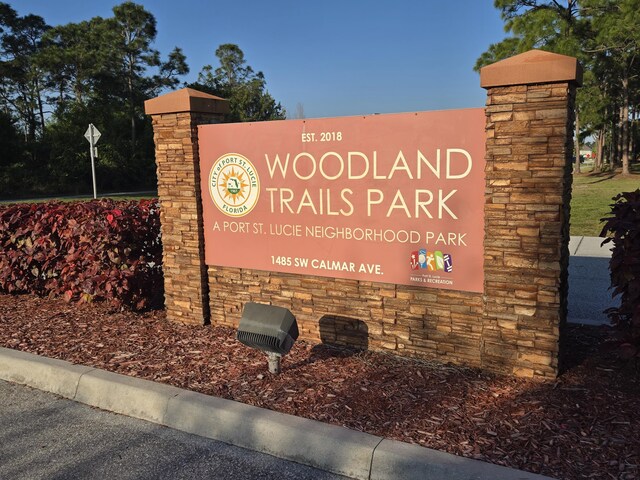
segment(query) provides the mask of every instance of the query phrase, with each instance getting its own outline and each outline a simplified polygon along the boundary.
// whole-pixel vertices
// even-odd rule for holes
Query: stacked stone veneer
[[[158,157],[159,194],[162,204],[163,240],[165,247],[165,277],[167,313],[170,319],[203,323],[210,318],[212,323],[237,327],[246,301],[267,303],[289,308],[297,318],[302,339],[336,343],[479,367],[498,372],[525,376],[554,377],[558,372],[560,331],[566,316],[569,208],[571,181],[571,141],[575,87],[580,83],[580,68],[575,59],[536,50],[486,67],[481,74],[481,85],[487,89],[484,293],[474,293],[212,266],[204,267],[200,193],[195,124],[207,120],[194,113],[162,114],[163,106],[155,103],[146,110],[153,115]]]
[[[229,109],[226,100],[190,89],[184,89],[145,102],[145,111],[152,116],[155,144],[162,241],[163,245],[163,266],[166,310],[169,320],[203,324],[209,322],[209,303],[206,267],[204,263],[204,243],[197,132],[197,125],[220,122]]]
[[[237,327],[244,303],[248,301],[268,303],[288,308],[296,315],[301,336],[306,339],[395,352],[403,355],[431,358],[477,366],[482,366],[481,343],[483,305],[481,294],[342,279],[338,279],[209,266],[209,274],[212,323]]]
[[[554,375],[558,367],[560,330],[566,318],[569,225],[568,220],[572,178],[570,157],[573,116],[570,107],[573,103],[575,88],[567,83],[490,88],[488,92],[487,113],[487,144],[484,265],[485,285],[483,320],[483,338],[484,362],[493,368],[528,376],[538,375],[547,376]]]

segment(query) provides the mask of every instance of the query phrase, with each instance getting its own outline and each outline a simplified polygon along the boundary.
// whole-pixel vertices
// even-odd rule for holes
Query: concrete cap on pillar
[[[576,58],[540,50],[532,50],[481,68],[480,75],[480,83],[482,88],[564,82],[573,82],[580,86],[582,85],[582,67]]]
[[[188,112],[209,113],[224,114],[229,112],[229,102],[225,99],[189,88],[185,88],[145,101],[145,114],[150,115],[171,113]]]

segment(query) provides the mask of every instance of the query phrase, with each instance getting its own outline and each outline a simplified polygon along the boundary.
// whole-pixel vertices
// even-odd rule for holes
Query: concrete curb
[[[170,399],[185,391],[174,387],[145,380],[95,369],[80,377],[77,392],[73,400],[110,411],[164,425],[164,419]]]
[[[85,374],[96,369],[79,365],[74,365],[65,361],[47,358],[19,351],[4,348],[0,348],[0,378],[11,382],[28,385],[32,387],[68,398],[75,398],[80,378]]]
[[[423,480],[449,478],[460,480],[486,480],[499,478],[506,480],[553,480],[547,477],[457,456],[442,452],[383,438],[312,420],[305,419],[144,380],[0,347],[0,379],[22,384],[53,393],[92,406],[149,421],[186,432],[213,439],[354,478],[364,480],[419,479]]]
[[[391,479],[414,480],[470,479],[477,480],[535,480],[550,479],[547,477],[454,455],[439,451],[397,441],[385,439],[377,448],[373,457],[370,480],[387,480]]]
[[[193,392],[186,392],[170,401],[164,424],[173,428],[235,445],[355,478],[368,479],[372,453],[383,438],[359,432],[247,405],[237,402],[208,396]]]

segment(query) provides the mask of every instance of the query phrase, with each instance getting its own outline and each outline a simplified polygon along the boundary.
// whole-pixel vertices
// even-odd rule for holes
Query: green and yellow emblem
[[[227,216],[238,217],[246,215],[254,208],[258,201],[260,188],[258,174],[252,163],[244,156],[234,153],[228,153],[218,158],[212,166],[209,177],[209,189],[213,202],[219,210]]]

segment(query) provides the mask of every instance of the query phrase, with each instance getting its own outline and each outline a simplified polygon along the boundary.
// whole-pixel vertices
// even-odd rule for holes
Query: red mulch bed
[[[640,479],[640,414],[640,377],[636,364],[622,363],[605,344],[606,328],[570,326],[568,370],[554,382],[542,382],[493,375],[473,369],[414,360],[373,352],[357,352],[298,341],[282,362],[283,373],[275,377],[267,372],[266,356],[235,341],[235,331],[230,328],[187,326],[167,322],[163,311],[145,313],[111,312],[103,305],[79,305],[29,296],[0,295],[0,345],[176,386],[237,401],[461,455],[563,479]]]

